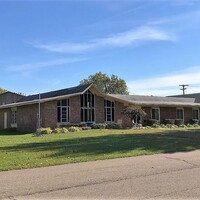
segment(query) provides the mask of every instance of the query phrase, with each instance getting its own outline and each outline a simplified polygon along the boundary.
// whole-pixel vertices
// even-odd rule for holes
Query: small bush
[[[181,126],[180,125],[184,124],[183,120],[181,119],[176,119],[175,121],[175,125]]]
[[[190,124],[199,124],[199,120],[195,119],[191,119],[190,122]]]
[[[47,127],[49,128],[43,128],[37,129],[36,133],[42,135],[51,134],[52,132],[51,128]]]
[[[193,127],[199,127],[199,124],[193,124]]]
[[[148,125],[151,126],[155,124],[159,125],[160,122],[157,120],[153,119],[149,119],[147,122]]]
[[[163,128],[167,128],[167,126],[163,124],[160,124],[160,127]]]
[[[174,129],[179,127],[176,125],[171,124],[167,124],[166,126],[167,128],[171,128]]]
[[[187,124],[188,129],[189,128],[194,127],[194,125],[192,124]]]
[[[122,125],[118,123],[108,123],[106,127],[108,129],[122,129]]]
[[[69,132],[67,128],[61,127],[63,128],[55,128],[53,131],[53,133],[58,134],[64,133],[68,133]]]
[[[91,127],[83,127],[80,129],[85,130],[91,130]]]
[[[155,124],[152,125],[153,128],[161,128],[161,126],[155,123]]]
[[[53,133],[57,134],[61,133],[62,128],[55,128],[53,131]]]
[[[67,128],[63,127],[61,129],[61,133],[68,133],[69,132]]]
[[[146,126],[146,129],[151,129],[153,127],[149,126]]]
[[[180,124],[179,127],[183,128],[187,128],[188,127],[184,124]]]
[[[85,123],[71,123],[67,124],[61,124],[60,127],[68,128],[73,127],[85,127],[88,125]]]
[[[142,128],[143,127],[141,123],[139,123],[135,125],[137,126],[135,127]]]
[[[174,125],[175,123],[175,119],[165,119],[164,122],[165,125],[171,124]]]
[[[70,132],[79,132],[80,130],[80,128],[79,127],[71,126],[73,127],[69,127],[68,130]]]
[[[105,123],[96,123],[92,125],[91,128],[94,129],[106,129],[107,124]]]

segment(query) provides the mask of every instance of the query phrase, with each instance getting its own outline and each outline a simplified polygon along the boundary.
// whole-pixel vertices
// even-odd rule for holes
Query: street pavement
[[[81,163],[30,169],[8,171],[6,172],[0,172],[0,199],[20,200],[39,199],[147,199],[151,200],[172,199],[200,199],[200,150],[188,152],[169,154],[164,154],[124,158],[108,160],[94,161]]]

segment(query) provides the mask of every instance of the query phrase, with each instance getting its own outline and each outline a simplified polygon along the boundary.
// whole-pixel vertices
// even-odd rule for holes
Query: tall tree
[[[93,75],[91,75],[86,79],[84,79],[80,81],[80,85],[91,83],[93,83],[102,93],[111,94],[129,94],[127,85],[126,84],[125,80],[122,79],[115,75],[111,75],[111,77],[110,78],[107,74],[100,72],[97,73]]]
[[[0,94],[6,92],[7,90],[0,88]]]

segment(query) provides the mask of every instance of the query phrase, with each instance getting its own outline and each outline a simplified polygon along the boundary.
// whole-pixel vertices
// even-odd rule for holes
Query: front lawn
[[[57,134],[46,135],[41,137],[34,137],[30,134],[24,134],[16,135],[16,132],[10,131],[0,131],[0,171],[6,170],[38,167],[61,164],[80,162],[92,160],[106,159],[133,156],[183,151],[189,151],[197,149],[200,149],[200,129],[180,129],[182,128],[174,130],[165,129],[117,130],[94,130],[82,131],[77,133]]]

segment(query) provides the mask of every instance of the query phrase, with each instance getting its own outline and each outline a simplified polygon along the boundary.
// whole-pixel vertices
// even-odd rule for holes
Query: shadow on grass
[[[18,131],[14,128],[10,128],[8,129],[0,129],[0,136],[4,136],[5,134],[5,136],[14,135],[24,135],[28,133],[23,133]]]
[[[13,146],[5,147],[0,147],[0,152],[1,150],[8,151],[13,151],[36,152],[51,151],[46,157],[56,158],[61,157],[65,157],[72,158],[82,156],[94,156],[112,154],[119,154],[128,153],[132,152],[132,155],[150,154],[157,153],[170,153],[184,151],[189,151],[197,149],[200,149],[200,130],[191,130],[187,131],[177,130],[175,131],[168,131],[160,133],[152,134],[116,134],[97,136],[80,138],[78,137],[71,139],[66,139],[46,142],[37,142],[17,145]],[[134,150],[136,152],[144,152],[142,153],[134,154]]]

